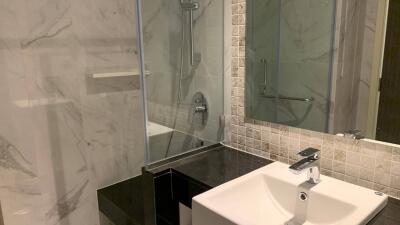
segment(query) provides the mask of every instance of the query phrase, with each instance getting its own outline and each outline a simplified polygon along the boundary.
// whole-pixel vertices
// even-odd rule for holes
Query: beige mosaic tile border
[[[321,165],[323,174],[358,185],[384,192],[396,198],[400,198],[400,148],[387,145],[374,143],[363,140],[352,140],[332,135],[265,122],[245,118],[244,101],[245,67],[245,0],[232,0],[232,49],[231,82],[231,114],[229,130],[230,135],[228,144],[239,149],[264,157],[287,163],[292,163],[299,159],[296,154],[300,150],[310,147],[316,148],[322,151]]]

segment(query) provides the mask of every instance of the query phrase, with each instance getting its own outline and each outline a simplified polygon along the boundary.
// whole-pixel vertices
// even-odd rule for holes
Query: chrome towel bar
[[[281,95],[277,96],[273,95],[267,95],[261,94],[261,97],[271,99],[288,100],[298,101],[309,102],[313,102],[314,100],[314,98],[312,97],[306,98],[294,97],[290,97]]]

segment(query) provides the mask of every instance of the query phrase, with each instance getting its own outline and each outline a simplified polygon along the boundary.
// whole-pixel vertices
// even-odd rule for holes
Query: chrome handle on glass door
[[[260,61],[263,65],[263,76],[264,74],[263,90],[261,96],[261,97],[269,99],[289,100],[298,101],[309,102],[313,102],[315,98],[311,97],[305,98],[299,97],[295,97],[279,95],[275,96],[276,95],[269,95],[267,94],[268,84],[268,63],[266,59],[264,58],[263,57]]]

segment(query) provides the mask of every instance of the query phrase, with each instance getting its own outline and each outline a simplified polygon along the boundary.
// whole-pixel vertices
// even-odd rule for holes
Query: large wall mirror
[[[246,3],[246,55],[245,60],[246,74],[245,109],[246,117],[322,132],[347,134],[356,133],[355,137],[362,137],[400,144],[400,0],[253,0]]]

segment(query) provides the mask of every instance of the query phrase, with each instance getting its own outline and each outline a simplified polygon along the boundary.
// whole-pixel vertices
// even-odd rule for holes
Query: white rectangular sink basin
[[[315,185],[307,183],[306,173],[298,175],[292,174],[289,170],[287,165],[279,162],[275,162],[264,167],[214,188],[193,198],[192,205],[192,225],[230,225],[234,224],[247,225],[352,225],[367,224],[387,203],[388,197],[384,194],[365,188],[325,176],[321,175],[321,182]],[[300,195],[307,198],[306,200],[301,200]]]

